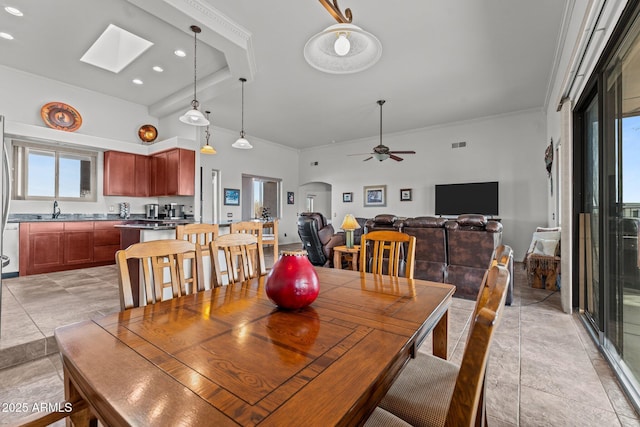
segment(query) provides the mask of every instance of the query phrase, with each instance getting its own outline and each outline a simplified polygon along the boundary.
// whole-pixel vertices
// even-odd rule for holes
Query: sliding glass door
[[[581,163],[581,211],[582,215],[581,234],[583,241],[580,257],[582,284],[582,309],[606,356],[636,404],[640,407],[640,254],[638,247],[640,232],[640,19],[637,11],[627,24],[627,29],[596,73],[590,97],[579,105],[576,116],[579,124]]]

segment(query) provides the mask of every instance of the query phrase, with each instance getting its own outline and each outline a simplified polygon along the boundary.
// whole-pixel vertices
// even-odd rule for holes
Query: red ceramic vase
[[[313,266],[308,259],[305,251],[282,251],[278,260],[274,265],[267,277],[265,286],[267,295],[271,301],[279,307],[292,310],[305,307],[312,303],[317,297],[319,293],[319,280],[316,272]]]

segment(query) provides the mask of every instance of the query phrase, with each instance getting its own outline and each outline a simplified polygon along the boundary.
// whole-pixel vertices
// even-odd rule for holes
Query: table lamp
[[[361,228],[360,226],[352,214],[347,214],[344,219],[342,224],[340,228],[345,231],[346,239],[346,248],[354,248],[354,230]]]

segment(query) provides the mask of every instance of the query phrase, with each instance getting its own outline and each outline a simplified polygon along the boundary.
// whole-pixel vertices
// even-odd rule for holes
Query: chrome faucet
[[[61,213],[61,209],[59,207],[57,200],[54,200],[52,218],[58,218]]]

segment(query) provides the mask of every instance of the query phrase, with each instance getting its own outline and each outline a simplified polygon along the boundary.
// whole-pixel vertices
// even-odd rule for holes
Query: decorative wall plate
[[[71,132],[75,131],[82,125],[82,117],[76,109],[64,103],[58,102],[51,102],[44,105],[41,109],[41,116],[47,126],[56,129]]]
[[[150,143],[154,141],[157,137],[157,130],[153,125],[149,124],[145,124],[139,128],[138,133],[139,138],[145,143]]]

